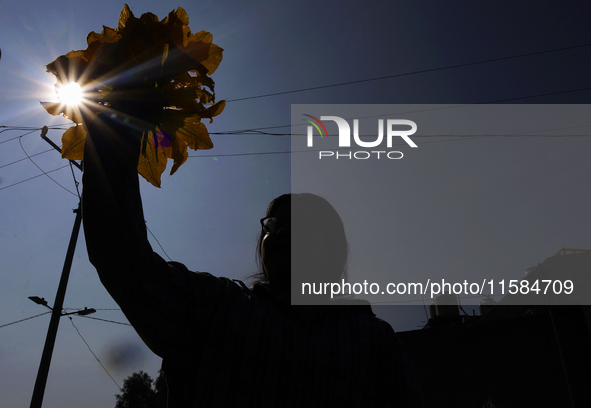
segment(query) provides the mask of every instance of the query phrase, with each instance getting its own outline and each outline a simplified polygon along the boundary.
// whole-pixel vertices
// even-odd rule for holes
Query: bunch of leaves
[[[76,123],[62,135],[62,157],[73,160],[83,160],[86,132],[83,125],[83,116],[105,112],[122,120],[142,135],[142,151],[138,165],[138,172],[152,184],[159,187],[162,173],[166,167],[168,158],[173,160],[171,175],[188,159],[187,149],[211,149],[213,145],[206,127],[200,120],[220,115],[225,106],[225,101],[215,102],[214,82],[209,76],[216,70],[222,59],[222,49],[212,42],[212,35],[205,31],[190,33],[188,14],[180,7],[161,20],[153,13],[146,13],[137,19],[126,3],[120,15],[117,30],[104,26],[101,33],[90,32],[87,37],[88,46],[85,50],[71,51],[47,65],[47,71],[57,76],[57,85],[77,82],[84,91],[84,102],[74,107],[64,103],[41,103],[51,115],[61,115]]]

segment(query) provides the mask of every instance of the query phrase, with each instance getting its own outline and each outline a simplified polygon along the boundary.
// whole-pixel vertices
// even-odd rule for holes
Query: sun
[[[74,82],[70,82],[69,84],[58,86],[56,87],[56,91],[59,101],[65,104],[70,106],[74,106],[78,105],[82,102],[83,98],[83,92],[81,87],[78,83]]]

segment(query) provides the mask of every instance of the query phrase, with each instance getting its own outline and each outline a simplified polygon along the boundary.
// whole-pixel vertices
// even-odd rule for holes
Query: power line
[[[488,104],[504,102],[563,94],[586,91],[591,90],[591,87],[560,91],[532,95],[500,99],[473,103],[476,104]],[[253,133],[264,135],[290,136],[292,134],[263,132],[261,129],[274,129],[286,127],[290,127],[292,125],[282,125],[280,126],[273,126],[247,129],[223,132],[212,132],[211,135],[239,135]],[[276,151],[274,152],[265,152],[207,155],[194,155],[188,157],[228,157],[279,154],[296,153],[291,151]],[[18,127],[0,126],[0,128],[5,128],[0,133],[10,130],[30,130],[30,132],[5,141],[14,140],[36,131],[41,130],[41,128],[32,128]],[[539,52],[535,53],[523,54],[519,56],[505,57],[500,59],[508,59],[557,51],[583,47],[589,46],[590,44],[578,45],[580,46],[567,47],[559,49]],[[2,190],[9,188],[33,179],[61,169],[68,166],[64,166],[46,172],[40,169],[44,173],[0,188]],[[486,61],[464,64],[460,64],[448,67],[438,68],[439,69],[445,69],[467,65],[473,65],[481,63],[490,62],[495,60],[486,60]],[[0,168],[9,166],[25,159],[21,159],[14,162],[1,166]],[[324,87],[330,87],[340,85],[346,85],[350,83],[343,83],[341,84],[329,85]],[[298,90],[288,92],[297,92],[309,90],[309,88]],[[415,71],[417,73],[427,72],[431,70]],[[76,194],[67,189],[65,190],[76,196]],[[50,129],[63,129],[58,127],[53,127]],[[550,137],[547,135],[541,135],[539,136]],[[371,80],[376,80],[381,78],[375,78]],[[247,99],[257,98],[251,97]]]
[[[169,255],[168,255],[159,241],[149,228],[148,228],[146,224],[146,228],[147,230],[151,235],[157,243],[160,248],[169,260],[172,261],[172,260]]]
[[[300,89],[266,94],[248,97],[227,100],[226,102],[232,102],[248,100],[301,92],[355,84],[381,80],[426,73],[476,65],[513,59],[530,56],[538,55],[555,52],[569,50],[591,46],[591,44],[583,44],[581,45],[565,47],[549,50],[535,52],[497,58],[473,62],[458,64],[435,68],[414,71],[378,77],[339,83],[335,84],[304,88]]]
[[[381,80],[399,77],[426,73],[443,70],[489,63],[531,56],[575,49],[591,46],[591,43],[584,44],[522,54],[478,61],[428,69],[377,77],[339,83],[279,92],[247,97],[226,100],[226,102],[232,102],[281,95],[285,94],[296,93],[319,89],[350,85],[354,84]],[[522,99],[539,96],[557,95],[556,94],[588,90],[591,88],[585,88],[577,90],[564,91],[524,97],[511,98],[493,101],[479,103],[493,103],[505,101]],[[39,130],[42,128],[0,126],[5,129],[0,130],[0,133],[9,130]],[[65,124],[51,127],[49,129],[62,129]],[[16,139],[17,137],[0,142],[1,143]],[[256,128],[248,130],[263,129],[267,128]],[[266,127],[269,128],[277,128],[275,127]]]
[[[581,88],[573,90],[563,91],[559,91],[547,93],[521,97],[517,97],[495,100],[493,101],[479,102],[475,104],[488,104],[504,102],[519,100],[533,98],[548,96],[552,96],[562,94],[577,92],[587,91],[591,90],[591,86],[586,88]]]
[[[28,157],[22,158],[6,164],[0,166],[0,169],[29,159],[29,157],[33,157],[49,152],[55,150],[53,149],[49,149],[38,153],[32,154]]]
[[[10,141],[14,140],[19,139],[23,136],[33,133],[41,129],[34,129],[30,131],[23,134],[19,136],[14,137],[0,142],[0,144]],[[19,129],[15,128],[16,129],[6,129],[2,131],[13,130],[21,130],[23,129]]]
[[[65,165],[63,166],[49,171],[45,171],[44,173],[34,176],[6,186],[0,188],[0,190],[3,190],[31,180],[48,174],[62,169],[68,167],[69,167],[69,165]]]
[[[131,326],[131,324],[127,323],[110,320],[94,317],[86,315],[77,315],[80,317],[96,320],[111,323],[128,326]],[[94,308],[95,310],[99,311],[121,311],[121,309],[119,308]],[[64,308],[65,311],[70,310],[78,310],[81,308]]]
[[[0,134],[9,131],[29,131],[26,133],[0,142],[2,144],[14,140],[18,139],[20,137],[42,130],[42,128],[36,127],[26,127],[16,126],[0,125]],[[58,125],[54,126],[48,127],[48,129],[57,130],[65,130],[64,125]]]
[[[122,389],[104,366],[96,355],[92,350],[89,345],[81,334],[80,332],[74,323],[72,317],[68,316],[69,320],[70,319],[71,323],[82,340],[84,342],[91,353],[103,369],[115,384],[118,388],[121,392],[123,390]]]
[[[492,134],[488,135],[472,135],[468,136],[450,135],[419,135],[413,136],[413,138],[450,137],[457,137],[456,139],[436,140],[423,141],[422,144],[452,142],[470,140],[483,138],[502,137],[511,137],[515,138],[528,137],[560,138],[569,137],[591,137],[591,135],[542,135],[538,134],[510,135],[501,135]],[[319,152],[323,149],[310,149],[306,150],[292,150],[282,151],[260,152],[245,153],[219,154],[189,155],[188,158],[202,158],[211,157],[215,158],[220,157],[249,156],[277,154],[310,153]],[[352,148],[341,148],[337,149],[330,149],[333,151],[338,151],[349,150]],[[406,143],[393,143],[392,146],[404,146]]]
[[[546,138],[553,137],[591,137],[590,135],[480,135],[478,136],[466,136],[455,139],[451,139],[439,141],[426,141],[422,143],[428,143],[451,142],[486,137],[542,137]],[[251,156],[261,155],[282,154],[296,153],[313,152],[317,150],[293,151],[279,151],[263,152],[241,153],[219,154],[193,155],[189,155],[188,158],[198,158],[213,157],[211,158],[224,157]],[[69,165],[65,165],[55,169],[47,171],[43,174],[40,174],[0,188],[0,191],[23,183],[53,172],[69,167]],[[420,136],[412,136],[414,137],[445,137],[458,136],[456,135],[428,135]]]
[[[292,134],[286,133],[278,133],[264,132],[258,131],[251,129],[247,130],[242,130],[223,132],[210,132],[209,135],[224,135],[228,136],[235,135],[251,135],[272,136],[289,136]],[[276,128],[283,127],[287,127],[291,125],[283,125],[281,126],[276,126]]]
[[[0,326],[0,328],[6,327],[12,325],[26,321],[51,313],[51,310],[43,313],[29,317],[9,323]],[[80,317],[111,323],[128,326],[132,325],[128,323],[120,322],[104,319],[88,316],[80,315]],[[94,309],[97,310],[102,310],[119,311],[122,309]],[[64,310],[74,310],[76,309],[70,308],[64,308]]]
[[[131,326],[131,324],[127,323],[114,321],[110,320],[104,319],[88,316],[82,316],[80,317],[106,322],[122,325],[129,326]],[[119,309],[107,309],[110,310],[121,310]]]
[[[19,144],[23,152],[32,163],[45,175],[52,181],[60,187],[71,194],[75,196],[76,196],[76,194],[69,190],[46,173],[29,155],[24,148],[23,144],[22,143],[22,137],[23,136],[19,137]],[[75,179],[74,177],[74,181],[76,181]]]
[[[47,314],[52,312],[50,311],[49,311],[36,315],[26,318],[16,321],[6,324],[0,326],[0,328],[6,327],[11,325],[26,321],[31,319],[39,317]]]
[[[578,92],[591,90],[591,87],[587,88],[582,88],[573,90],[559,91],[548,93],[501,99],[474,103],[477,104],[489,104],[524,99]],[[296,153],[299,151],[274,151],[270,152],[260,152],[246,153],[224,154],[190,155],[187,157],[226,157],[247,156],[260,155],[279,154]],[[271,135],[291,136],[291,134],[281,133],[277,133],[259,132],[258,129],[266,129],[286,127],[290,127],[292,125],[282,125],[280,126],[274,126],[259,128],[238,130],[232,131],[212,133],[218,135],[236,135],[248,132],[253,132]],[[21,181],[0,188],[2,190],[9,188],[55,171],[68,167],[67,165],[48,171]],[[590,137],[587,135],[535,135],[539,137]],[[430,137],[447,137],[453,135],[435,135]],[[1,166],[5,167],[16,162]],[[451,141],[463,140],[461,139],[448,140]],[[524,136],[534,136],[532,135],[521,135]],[[427,137],[425,136],[414,136],[417,137]],[[37,128],[34,130],[39,130],[42,128]],[[504,135],[494,135],[497,136],[506,136]],[[75,194],[68,190],[70,193]]]
[[[590,86],[585,88],[580,88],[571,90],[559,91],[548,93],[517,97],[508,98],[472,103],[475,104],[489,104],[512,101],[526,99],[563,94],[586,91],[591,90]],[[249,132],[258,133],[266,135],[287,136],[291,136],[291,134],[283,133],[260,132],[259,129],[270,129],[287,128],[293,126],[290,124],[286,125],[283,125],[253,128],[232,131],[220,132],[212,132],[211,135],[240,135],[249,134]],[[470,104],[464,104],[456,106],[459,107],[467,106]],[[416,110],[412,113],[421,112],[421,110]],[[416,135],[412,137],[417,137]]]
[[[490,59],[427,69],[419,70],[396,74],[359,80],[343,82],[339,83],[279,92],[241,98],[231,99],[226,100],[226,102],[232,102],[281,95],[285,94],[296,93],[319,89],[350,85],[354,84],[381,80],[399,77],[426,73],[443,70],[489,63],[531,56],[575,49],[591,46],[591,43],[577,45],[553,49]],[[484,102],[479,103],[491,103],[528,98],[538,96],[545,96],[591,89],[589,88],[583,88],[583,89],[544,94],[526,97],[511,98],[500,100]],[[3,128],[0,133],[10,130],[30,130],[33,132],[37,130],[41,130],[41,128],[25,127],[0,126],[0,129]],[[48,129],[63,129],[66,124],[51,127]],[[17,139],[17,137],[0,142],[0,144],[8,141]],[[267,129],[265,128],[254,128],[257,129]],[[266,127],[269,128],[277,128],[275,127]]]

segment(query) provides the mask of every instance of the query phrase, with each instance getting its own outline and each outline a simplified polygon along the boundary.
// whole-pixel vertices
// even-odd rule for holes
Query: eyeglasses
[[[279,222],[278,221],[278,217],[265,217],[260,220],[261,225],[263,233],[276,233],[285,228],[286,226],[284,223],[283,225]]]

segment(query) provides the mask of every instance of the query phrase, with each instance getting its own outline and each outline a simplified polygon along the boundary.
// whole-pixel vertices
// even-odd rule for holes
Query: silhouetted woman
[[[191,272],[181,263],[166,262],[152,250],[148,242],[142,209],[137,171],[140,143],[137,131],[102,114],[97,119],[86,119],[88,134],[85,147],[83,206],[84,227],[89,257],[105,286],[149,348],[162,358],[169,389],[169,407],[398,407],[419,406],[419,396],[406,355],[392,327],[374,316],[369,305],[364,303],[291,306],[290,301],[298,292],[298,283],[310,281],[335,281],[343,276],[347,257],[347,245],[340,217],[325,199],[309,194],[280,196],[270,204],[265,218],[261,220],[262,230],[258,247],[264,278],[251,289],[229,279],[200,272]],[[210,248],[211,253],[223,254],[223,248]],[[300,304],[311,300],[302,298]]]

